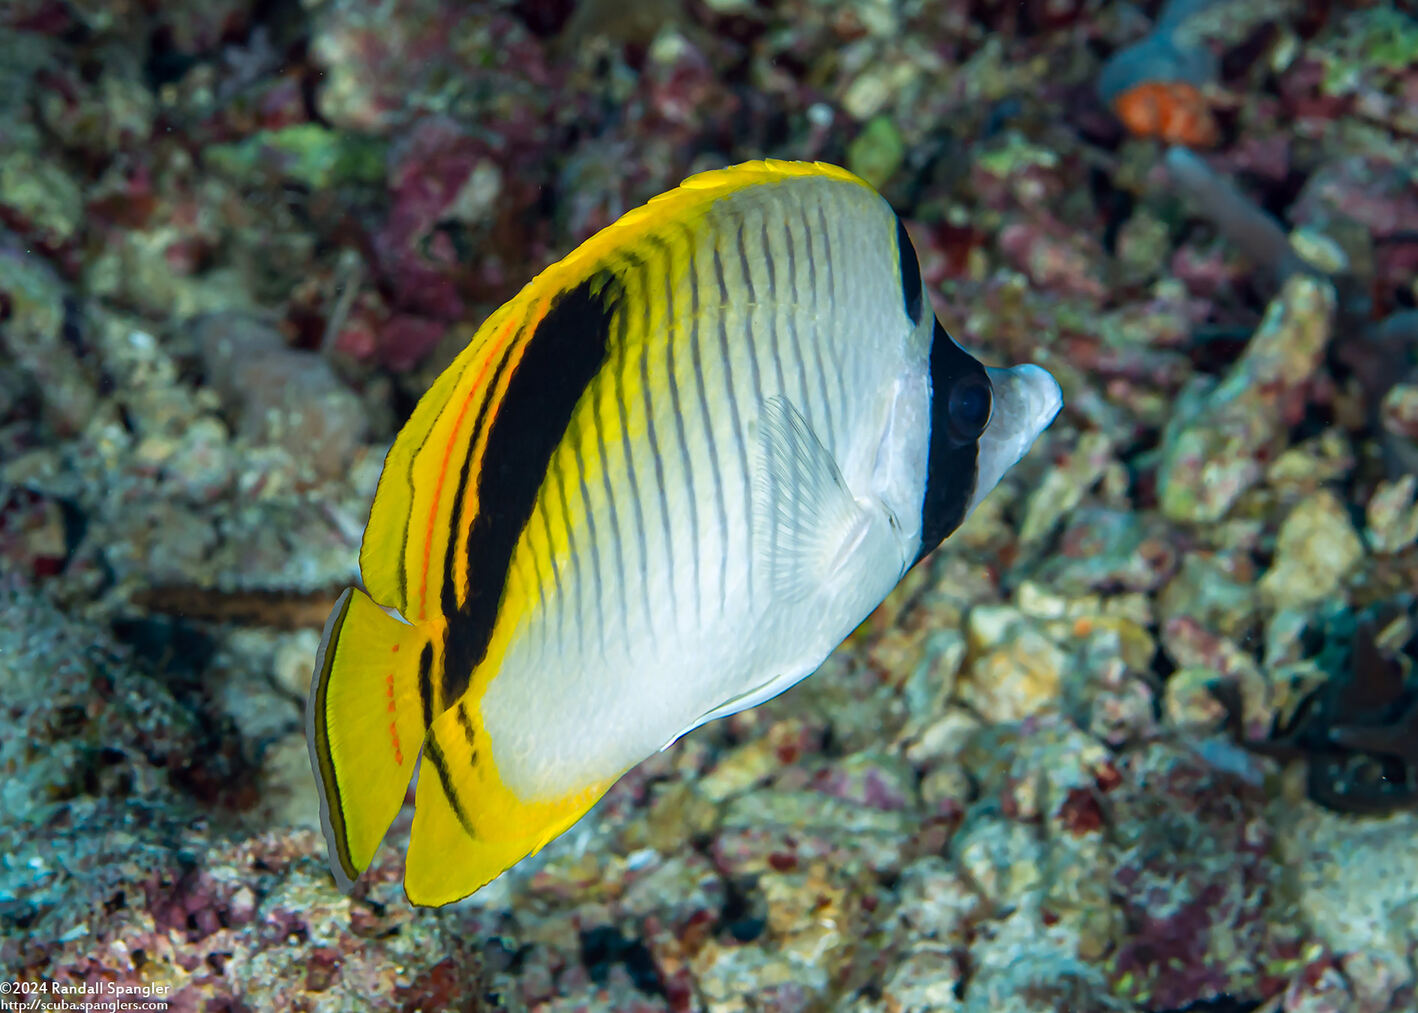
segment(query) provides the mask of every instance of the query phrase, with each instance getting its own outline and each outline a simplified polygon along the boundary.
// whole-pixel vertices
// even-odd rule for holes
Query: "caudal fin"
[[[406,864],[405,891],[411,903],[438,907],[469,895],[521,859],[537,851],[580,819],[614,782],[614,778],[585,785],[561,797],[523,801],[501,780],[473,694],[469,694],[433,721],[424,743],[424,759],[416,794],[415,813]]]
[[[361,591],[351,588],[340,596],[328,620],[317,656],[307,708],[307,738],[320,796],[322,822],[328,846],[331,868],[338,885],[346,892],[369,863],[403,801],[423,739],[431,700],[432,643],[425,629],[396,620]]]

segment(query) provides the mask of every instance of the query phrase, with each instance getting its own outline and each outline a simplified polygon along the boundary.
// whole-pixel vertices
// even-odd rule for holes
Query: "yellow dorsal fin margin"
[[[868,184],[844,168],[821,162],[800,162],[766,159],[698,173],[688,177],[677,187],[653,198],[645,204],[629,211],[588,239],[561,260],[547,268],[530,283],[528,289],[547,281],[559,289],[571,287],[611,261],[616,253],[634,245],[663,223],[691,219],[729,194],[757,185],[785,182],[792,179],[823,178],[853,183],[870,188]]]

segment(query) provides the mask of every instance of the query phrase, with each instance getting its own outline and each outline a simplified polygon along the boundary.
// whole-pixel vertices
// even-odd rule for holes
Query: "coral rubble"
[[[0,970],[26,981],[160,989],[174,1010],[939,1010],[951,1013],[1214,1010],[1404,1012],[1418,1004],[1418,611],[1418,21],[1400,5],[1197,0],[1147,4],[985,0],[616,2],[555,0],[113,3],[15,0],[0,13],[0,694],[10,727],[0,741]],[[410,809],[350,897],[328,875],[301,715],[319,628],[337,590],[355,579],[362,526],[388,444],[417,397],[487,313],[560,252],[691,171],[764,155],[847,164],[880,187],[904,217],[939,315],[954,335],[991,362],[1039,361],[1064,385],[1065,413],[944,549],[924,561],[813,678],[761,707],[703,727],[625,775],[583,824],[467,901],[437,912],[409,907],[400,886]],[[1118,100],[1129,88],[1182,83],[1204,130],[1144,129]]]

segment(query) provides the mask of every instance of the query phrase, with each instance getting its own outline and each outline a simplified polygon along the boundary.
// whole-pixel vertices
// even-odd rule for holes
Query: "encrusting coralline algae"
[[[1319,8],[1282,0],[1198,4],[1184,37],[1213,57],[1201,93],[1218,133],[1204,153],[1129,134],[1097,93],[1104,61],[1157,30],[1158,4],[942,2],[661,5],[645,23],[604,2],[383,3],[110,5],[18,0],[0,12],[0,247],[0,696],[10,728],[1,739],[0,967],[10,979],[164,986],[172,1010],[560,1009],[1162,1011],[1186,1009],[1394,1013],[1414,1008],[1418,929],[1414,642],[1418,224],[1418,22],[1392,4]],[[1037,361],[1061,379],[1066,412],[943,551],[921,565],[814,677],[781,698],[698,731],[625,775],[582,827],[469,901],[438,913],[409,907],[399,884],[409,811],[352,897],[330,882],[301,731],[310,660],[335,589],[349,583],[384,450],[417,397],[486,314],[546,262],[688,172],[762,155],[829,160],[871,174],[906,220],[941,320],[988,361]]]

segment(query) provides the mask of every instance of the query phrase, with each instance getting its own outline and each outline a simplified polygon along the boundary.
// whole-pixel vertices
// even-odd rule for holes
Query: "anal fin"
[[[405,868],[405,891],[412,904],[440,906],[468,896],[524,857],[533,854],[580,819],[614,782],[615,778],[588,784],[557,799],[522,800],[505,784],[499,774],[476,703],[468,694],[434,721],[426,737],[416,793],[415,814]]]

